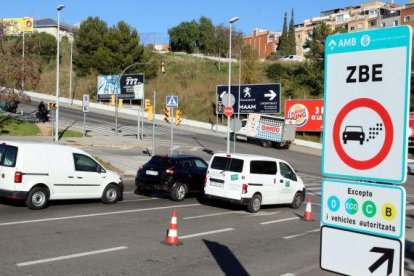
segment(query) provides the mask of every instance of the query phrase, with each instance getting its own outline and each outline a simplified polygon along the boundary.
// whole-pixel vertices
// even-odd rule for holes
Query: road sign
[[[84,113],[89,112],[89,100],[90,98],[88,94],[84,94],[83,97],[82,105],[82,109]]]
[[[329,36],[326,41],[325,58],[324,130],[322,168],[323,175],[328,177],[358,179],[400,184],[406,181],[406,173],[408,113],[410,92],[411,36],[411,29],[408,25],[392,28],[387,28],[362,32],[356,32]]]
[[[365,234],[323,226],[321,229],[321,244],[320,265],[322,269],[333,272],[349,275],[402,275],[404,270],[402,253],[404,248],[400,240],[392,239]]]
[[[351,230],[393,238],[402,238],[405,226],[405,202],[406,196],[405,189],[400,186],[385,185],[328,179],[324,179],[322,185],[322,204],[321,223],[329,226]]]
[[[235,113],[241,112],[239,114],[260,113],[275,114],[281,112],[280,104],[281,94],[281,84],[242,84],[240,87],[240,111],[239,108],[239,86],[235,85],[231,86],[230,103],[228,103],[228,85],[218,85],[216,89],[217,97],[217,105],[223,104],[226,106],[232,106]],[[218,108],[218,113],[222,114],[222,110]]]
[[[173,108],[178,108],[178,96],[166,96],[166,107]]]
[[[227,117],[231,117],[233,115],[234,111],[232,106],[226,106],[224,109],[224,113]]]
[[[236,119],[231,119],[230,122],[230,131],[233,132],[237,132],[241,129],[242,125],[241,121],[239,119],[235,118]]]

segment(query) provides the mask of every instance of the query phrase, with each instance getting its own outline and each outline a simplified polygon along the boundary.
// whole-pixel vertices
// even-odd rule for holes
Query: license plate
[[[219,187],[223,187],[224,185],[224,183],[217,182],[215,181],[211,181],[210,179],[210,185],[212,186]]]
[[[157,171],[147,170],[146,169],[146,174],[149,175],[154,175],[154,176],[158,175],[158,172]]]

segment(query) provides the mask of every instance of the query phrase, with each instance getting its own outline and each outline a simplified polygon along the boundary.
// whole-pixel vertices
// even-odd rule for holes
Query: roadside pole
[[[155,154],[155,116],[154,117],[153,115],[152,130],[152,156],[156,155]],[[153,98],[153,114],[155,115],[156,105],[156,92],[154,89]]]
[[[82,105],[82,109],[84,117],[84,128],[83,135],[85,138],[86,134],[86,113],[90,112],[89,111],[89,101],[90,99],[88,94],[84,94],[83,97]]]
[[[83,113],[84,117],[84,121],[83,124],[84,128],[83,135],[85,138],[86,134],[86,112]]]
[[[137,140],[141,139],[140,138],[140,107],[138,104],[137,109]]]
[[[171,134],[170,149],[170,154],[172,157],[173,153],[173,133],[174,125],[173,127],[174,119],[174,115],[173,117],[174,112],[174,108],[171,108],[170,111],[171,116],[170,114],[171,121],[170,119],[171,130]]]
[[[52,120],[51,124],[52,128],[51,126],[51,131],[52,141],[54,141],[54,108],[52,108],[54,107],[50,108],[51,112],[51,120]]]

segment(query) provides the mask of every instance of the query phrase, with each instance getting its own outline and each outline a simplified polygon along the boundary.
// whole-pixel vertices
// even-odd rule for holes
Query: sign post
[[[404,184],[406,180],[406,170],[408,131],[408,115],[410,98],[411,52],[412,31],[408,25],[360,32],[333,35],[326,38],[325,61],[324,125],[322,156],[322,173],[324,178],[322,187],[321,240],[321,268],[328,271],[351,275],[401,275],[404,270],[403,254],[405,238],[405,209],[406,195],[404,187],[389,184]]]
[[[90,112],[89,111],[89,102],[90,98],[88,94],[84,94],[83,96],[82,107],[84,118],[84,129],[83,133],[85,137],[86,135],[86,113]]]
[[[170,118],[171,130],[170,149],[170,154],[172,157],[173,153],[173,139],[174,121],[174,115],[173,117],[174,112],[174,108],[178,108],[178,96],[166,96],[166,107],[169,108],[170,108],[170,114],[171,114]]]

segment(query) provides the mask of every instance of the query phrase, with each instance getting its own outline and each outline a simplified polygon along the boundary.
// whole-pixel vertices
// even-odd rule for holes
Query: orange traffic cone
[[[173,245],[178,246],[183,244],[182,242],[178,240],[177,227],[177,219],[176,210],[173,210],[172,212],[172,216],[170,225],[169,229],[167,233],[166,240],[161,242],[162,244],[171,246]]]
[[[311,206],[311,199],[309,195],[308,198],[305,211],[304,218],[305,221],[311,221],[313,220]]]

